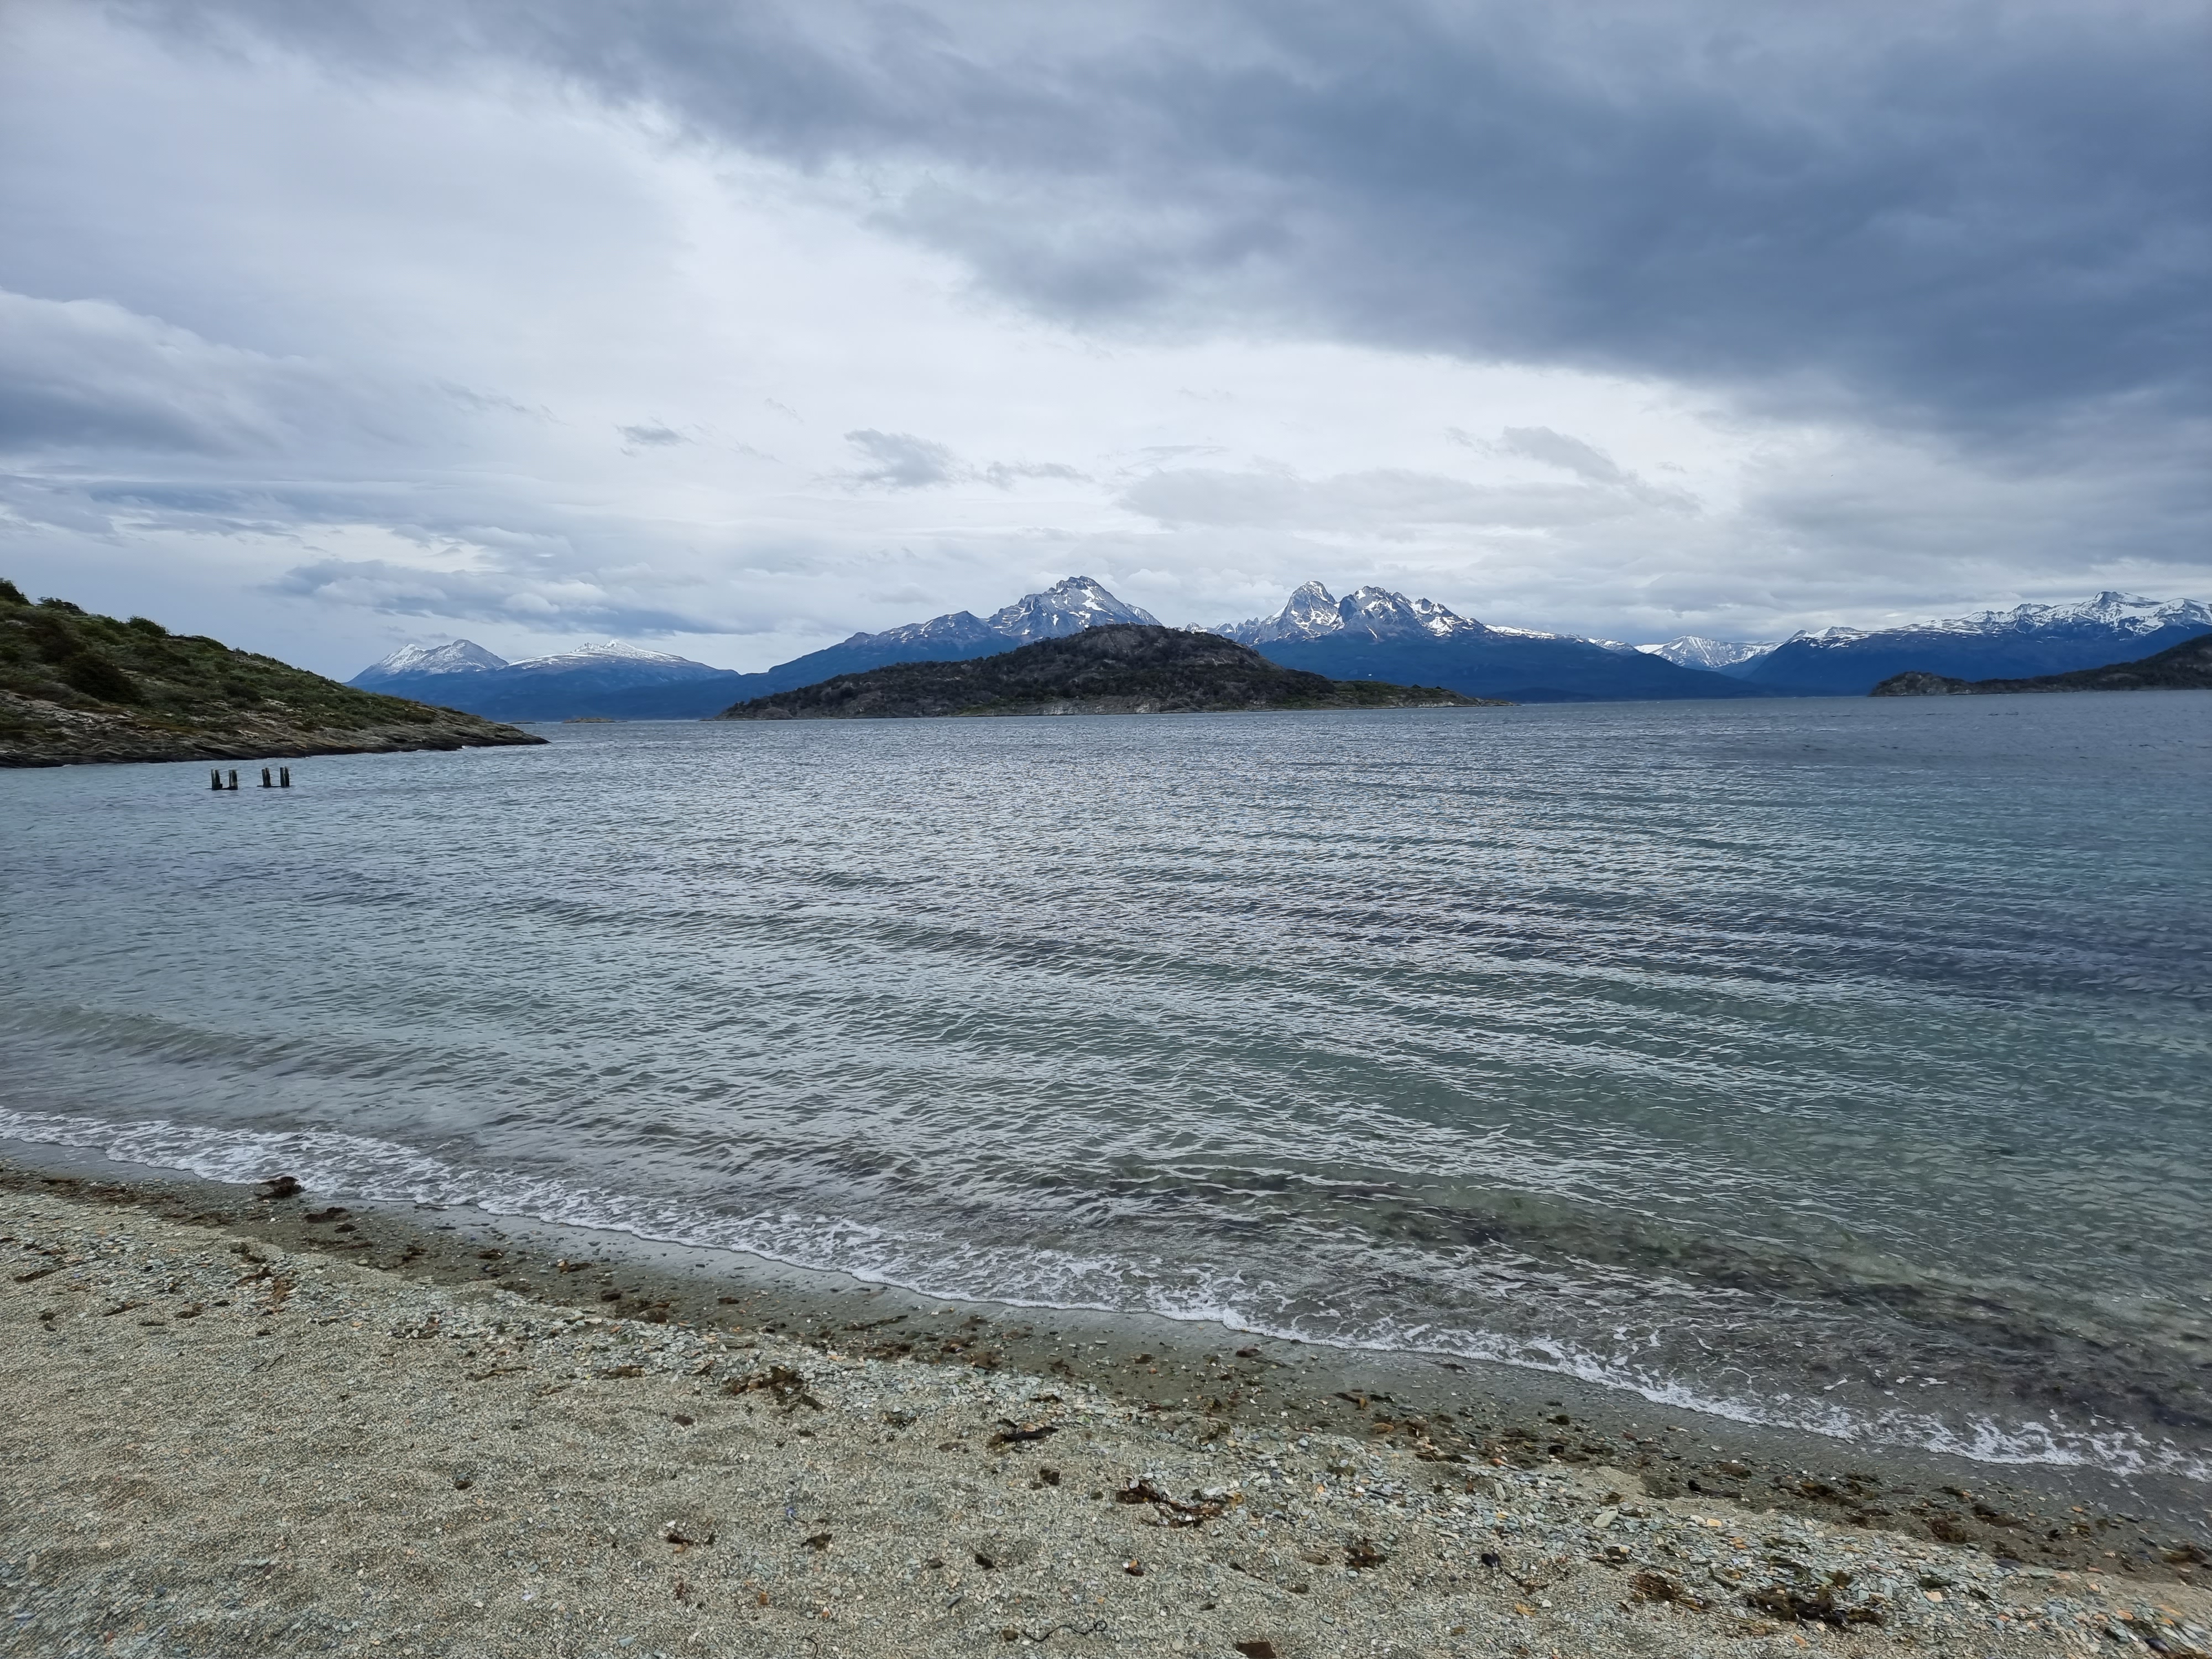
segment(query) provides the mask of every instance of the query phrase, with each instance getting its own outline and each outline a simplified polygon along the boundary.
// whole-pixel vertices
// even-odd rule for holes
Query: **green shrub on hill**
[[[435,722],[441,713],[418,703],[357,690],[264,656],[231,648],[211,638],[176,635],[149,617],[118,621],[56,598],[31,602],[15,583],[0,578],[0,690],[39,701],[89,709],[127,707],[135,714],[179,728],[216,727],[234,721],[241,708],[268,713],[310,730]]]

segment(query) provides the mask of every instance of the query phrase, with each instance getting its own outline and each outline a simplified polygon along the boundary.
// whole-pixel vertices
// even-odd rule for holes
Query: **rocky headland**
[[[52,598],[32,604],[14,584],[0,580],[0,767],[36,767],[89,763],[278,759],[307,756],[542,744],[545,739],[477,716],[358,690],[204,636],[174,635],[149,617],[118,621]]]
[[[1506,705],[1440,689],[1335,679],[1273,664],[1251,648],[1210,634],[1139,624],[1115,624],[1036,642],[994,656],[965,660],[903,663],[851,674],[739,703],[714,718],[726,720],[872,719],[1098,714],[1155,714]]]

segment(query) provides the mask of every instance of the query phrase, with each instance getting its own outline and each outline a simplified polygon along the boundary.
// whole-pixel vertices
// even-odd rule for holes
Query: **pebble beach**
[[[1301,1420],[1307,1413],[1195,1413],[1042,1369],[869,1352],[869,1332],[803,1339],[749,1322],[612,1316],[550,1288],[438,1281],[329,1248],[284,1249],[249,1223],[315,1202],[294,1194],[191,1217],[120,1186],[13,1172],[0,1197],[0,1346],[10,1381],[0,1550],[7,1653],[893,1656],[1012,1652],[1329,1656],[2207,1653],[2212,1616],[2197,1547],[2183,1542],[2114,1571],[2052,1568],[1931,1537],[1686,1493],[1626,1466],[1494,1452],[1362,1399],[1350,1432]],[[1218,1375],[1240,1363],[1224,1333]]]

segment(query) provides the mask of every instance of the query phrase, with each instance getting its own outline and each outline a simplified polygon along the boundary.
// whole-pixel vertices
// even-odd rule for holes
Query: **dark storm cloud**
[[[1665,376],[1726,388],[1774,408],[1837,410],[1996,433],[2100,400],[2202,408],[2208,335],[2207,11],[2191,4],[1884,4],[1762,10],[1701,0],[1536,9],[1378,0],[1356,6],[1241,0],[1093,15],[987,7],[605,6],[583,0],[442,0],[441,4],[208,3],[134,9],[182,31],[247,25],[346,65],[440,73],[487,55],[537,66],[612,100],[655,105],[700,135],[806,165],[878,167],[884,220],[963,258],[983,283],[1033,308],[1077,320],[1206,325],[1219,318],[1394,347]]]

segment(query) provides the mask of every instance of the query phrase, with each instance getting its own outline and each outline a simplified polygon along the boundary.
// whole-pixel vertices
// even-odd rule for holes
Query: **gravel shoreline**
[[[2131,1551],[2129,1573],[2054,1567],[1765,1503],[1683,1491],[1668,1463],[1565,1457],[1358,1398],[1327,1424],[1267,1396],[1240,1411],[1188,1408],[1060,1367],[1008,1364],[976,1313],[937,1315],[968,1341],[914,1343],[903,1313],[810,1334],[699,1290],[716,1316],[683,1317],[672,1297],[599,1304],[598,1263],[512,1272],[503,1245],[448,1251],[442,1275],[368,1263],[367,1217],[303,1195],[209,1207],[207,1184],[128,1187],[12,1170],[0,1185],[0,1346],[10,1379],[0,1559],[9,1607],[0,1652],[109,1654],[927,1655],[1019,1650],[1257,1656],[1574,1654],[2212,1653],[2212,1607],[2194,1544]],[[1265,1356],[1219,1333],[1201,1363],[1256,1388]]]

